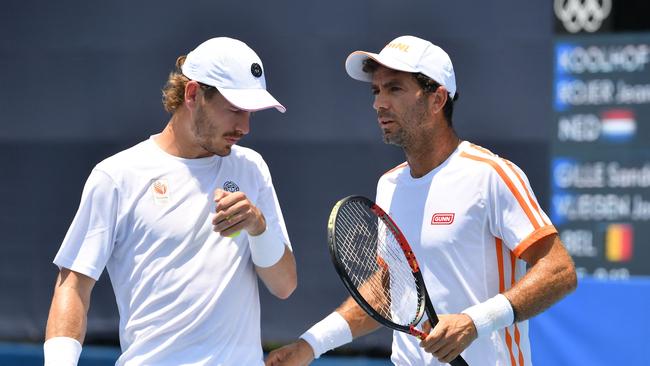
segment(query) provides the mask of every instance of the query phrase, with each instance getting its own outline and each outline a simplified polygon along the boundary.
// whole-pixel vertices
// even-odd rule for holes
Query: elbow
[[[296,276],[293,276],[293,278],[287,280],[280,288],[276,289],[273,294],[278,298],[284,300],[285,300],[291,296],[297,287],[297,280]]]
[[[577,275],[575,270],[572,266],[571,271],[569,285],[569,292],[572,292],[576,290],[578,285]]]
[[[568,294],[573,292],[577,289],[578,283],[577,274],[575,270],[575,266],[571,262],[564,271],[564,276],[565,280],[564,281],[566,289],[565,293]]]

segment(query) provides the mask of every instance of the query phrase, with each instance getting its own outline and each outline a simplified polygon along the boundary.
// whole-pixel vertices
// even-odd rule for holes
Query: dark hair
[[[181,68],[185,61],[186,57],[184,55],[177,58],[175,70],[171,72],[165,85],[162,90],[162,102],[166,111],[173,114],[184,101],[184,96],[186,85],[191,80],[184,75],[183,76]],[[214,87],[199,82],[200,87],[204,92],[204,97],[208,100],[218,93],[218,90]]]
[[[427,94],[435,92],[441,85],[439,83],[422,73],[418,72],[419,73],[410,73],[416,80],[421,89]],[[453,98],[449,96],[443,108],[443,113],[450,127],[452,126],[452,121],[454,102],[458,99],[459,95],[457,91]],[[380,65],[378,62],[368,57],[363,63],[363,71],[367,73],[374,73]]]

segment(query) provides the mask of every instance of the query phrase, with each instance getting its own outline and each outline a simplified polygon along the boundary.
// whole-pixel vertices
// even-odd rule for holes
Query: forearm
[[[288,298],[293,292],[297,286],[297,275],[295,259],[291,250],[285,245],[284,253],[279,261],[270,267],[262,267],[256,266],[257,273],[271,293],[279,298],[284,299]]]
[[[356,338],[372,332],[380,327],[380,324],[370,317],[356,302],[352,297],[348,297],[336,310],[346,321],[350,328],[353,338]]]
[[[61,288],[55,291],[50,310],[46,328],[46,340],[55,337],[69,337],[77,340],[82,344],[86,334],[87,312],[87,307],[84,302],[73,289]]]
[[[90,301],[90,294],[95,281],[89,277],[66,269],[62,269],[57,279],[46,329],[46,341],[43,346],[45,366],[76,366],[81,352],[81,345],[85,339],[87,313]]]
[[[92,278],[64,269],[58,275],[55,287],[46,328],[46,339],[57,337],[68,337],[73,338],[82,343],[85,337],[86,330],[87,314],[90,303],[90,295],[95,282]]]
[[[522,321],[530,318],[544,311],[576,288],[577,284],[577,279],[572,259],[561,244],[556,234],[546,239],[547,243],[540,243],[540,253],[533,253],[533,257],[528,260],[532,265],[528,273],[509,290],[504,293],[512,305],[515,315],[515,321]]]
[[[548,308],[576,287],[576,277],[574,267],[571,258],[562,245],[558,237],[554,234],[540,239],[522,254],[522,258],[532,266],[526,275],[514,284],[512,288],[485,301],[467,308],[463,312],[471,317],[479,337],[489,334],[494,331],[510,325],[514,322],[526,320]]]
[[[522,321],[530,318],[544,311],[571,292],[576,288],[576,277],[575,272],[572,267],[564,266],[546,261],[540,261],[540,263],[532,268],[514,287],[504,293],[512,305],[515,316],[515,321]]]

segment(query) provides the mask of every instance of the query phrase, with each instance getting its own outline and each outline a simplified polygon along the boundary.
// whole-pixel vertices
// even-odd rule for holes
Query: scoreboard
[[[625,33],[627,34],[556,36],[554,51],[554,119],[551,143],[551,192],[550,215],[560,234],[562,240],[573,257],[579,274],[603,278],[624,278],[650,275],[650,33]]]

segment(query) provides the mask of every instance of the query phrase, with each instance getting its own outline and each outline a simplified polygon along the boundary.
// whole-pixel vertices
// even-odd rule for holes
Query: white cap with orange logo
[[[255,111],[272,108],[284,113],[287,109],[277,101],[266,89],[266,84],[263,66],[261,60],[255,52],[242,41],[226,37],[218,37],[205,41],[188,54],[182,68],[182,73],[188,78],[216,88],[231,104],[240,109],[248,111]]]
[[[449,56],[444,50],[428,41],[412,36],[401,36],[388,43],[379,54],[363,51],[356,51],[351,53],[346,60],[345,65],[348,74],[355,79],[368,82],[372,81],[372,74],[363,71],[363,62],[369,58],[388,68],[399,71],[424,74],[446,88],[449,94],[453,98],[456,92],[456,81],[453,66]]]

